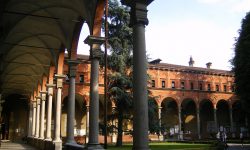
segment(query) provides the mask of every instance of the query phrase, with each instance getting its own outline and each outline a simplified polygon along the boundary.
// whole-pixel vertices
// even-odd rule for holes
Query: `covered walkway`
[[[35,150],[37,149],[26,144],[20,143],[6,142],[1,142],[0,150],[8,150],[6,149],[11,150]]]

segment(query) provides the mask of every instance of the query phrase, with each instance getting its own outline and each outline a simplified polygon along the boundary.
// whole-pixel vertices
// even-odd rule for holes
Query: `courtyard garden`
[[[183,143],[173,143],[163,142],[161,143],[150,143],[149,146],[150,144],[150,149],[153,150],[179,150],[177,149],[184,150],[214,150],[212,149],[210,144],[199,144]],[[121,147],[117,147],[113,146],[112,145],[108,147],[108,150],[131,150],[132,148],[132,144],[126,144]]]

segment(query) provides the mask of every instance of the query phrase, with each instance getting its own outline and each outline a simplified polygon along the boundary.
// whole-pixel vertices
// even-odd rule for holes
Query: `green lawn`
[[[181,150],[179,149],[184,150],[209,150],[210,145],[208,144],[195,144],[179,143],[169,143],[165,142],[163,143],[150,143],[150,149],[153,150]],[[127,144],[122,147],[116,148],[118,147],[113,146],[109,146],[108,150],[130,150],[132,149],[132,145],[131,144]]]

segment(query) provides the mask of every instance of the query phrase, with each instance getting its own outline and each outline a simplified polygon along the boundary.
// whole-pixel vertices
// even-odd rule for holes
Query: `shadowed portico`
[[[0,92],[2,100],[14,95],[19,95],[15,100],[25,101],[28,105],[29,109],[25,111],[28,120],[26,124],[27,128],[26,135],[30,144],[34,145],[40,149],[62,149],[61,128],[61,118],[62,104],[63,84],[66,77],[63,66],[66,62],[69,67],[69,81],[67,111],[67,124],[66,149],[83,148],[77,145],[74,139],[75,97],[75,87],[77,66],[80,62],[77,61],[77,45],[81,28],[83,24],[88,25],[91,36],[98,38],[101,36],[101,28],[104,5],[104,0],[81,0],[65,1],[55,0],[51,1],[1,0],[0,15],[0,34],[1,43],[0,46],[0,56],[1,60],[0,65],[1,81]],[[146,89],[147,85],[146,76],[145,27],[148,23],[147,14],[147,7],[153,0],[149,0],[125,1],[123,3],[131,6],[131,22],[134,32],[134,70],[138,70],[134,72],[134,96],[136,100],[134,105],[139,107],[135,110],[134,117],[139,121],[134,121],[134,149],[148,149],[147,127],[147,102]],[[99,105],[98,90],[95,89],[98,87],[98,80],[99,56],[95,52],[99,50],[102,43],[99,41],[90,41],[91,51],[90,55],[91,65],[91,78],[89,95],[90,97],[89,106],[90,112],[89,117],[89,142],[86,149],[103,149],[100,145],[98,139],[98,129]],[[64,58],[66,50],[68,54],[68,61]],[[9,117],[3,117],[8,123]]]

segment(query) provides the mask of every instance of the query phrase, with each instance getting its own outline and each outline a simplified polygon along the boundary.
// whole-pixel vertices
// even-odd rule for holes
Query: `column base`
[[[164,136],[163,135],[159,135],[159,141],[164,141]]]
[[[57,141],[53,141],[54,146],[54,150],[62,150],[62,141],[58,140]]]
[[[87,144],[87,146],[83,149],[86,150],[106,150],[99,144],[92,144],[91,143]]]
[[[82,145],[80,145],[76,143],[67,143],[63,146],[67,149],[65,150],[82,150],[86,148]]]
[[[133,146],[132,150],[152,150],[148,147],[135,147]]]
[[[47,138],[45,139],[43,140],[45,141],[52,141],[52,138]]]

